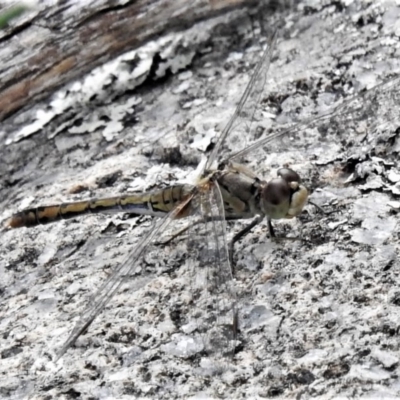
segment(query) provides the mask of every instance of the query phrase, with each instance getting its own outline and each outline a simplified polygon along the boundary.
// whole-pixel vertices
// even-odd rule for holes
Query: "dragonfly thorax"
[[[261,181],[239,164],[235,165],[228,165],[223,171],[216,171],[215,176],[218,182],[224,203],[225,212],[226,216],[236,218],[251,218],[260,213],[258,197]]]
[[[224,203],[225,212],[228,217],[243,218],[250,218],[256,215],[264,215],[271,219],[292,218],[300,214],[306,202],[308,195],[308,191],[301,183],[300,176],[293,170],[286,168],[278,169],[278,178],[273,179],[268,182],[260,180],[252,171],[240,164],[230,164],[224,170],[215,171],[212,178],[217,180],[220,187]]]

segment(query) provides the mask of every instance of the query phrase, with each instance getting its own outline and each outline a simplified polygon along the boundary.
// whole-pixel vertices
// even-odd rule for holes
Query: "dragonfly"
[[[277,31],[271,37],[256,66],[248,84],[232,116],[222,131],[201,171],[195,184],[177,184],[152,192],[64,203],[25,209],[11,216],[5,223],[8,228],[30,227],[93,213],[121,212],[158,217],[151,228],[128,254],[94,295],[62,347],[57,353],[56,360],[60,359],[75,343],[107,305],[126,279],[138,278],[144,274],[140,261],[154,242],[178,219],[191,218],[187,231],[187,250],[191,260],[192,275],[191,289],[193,306],[187,318],[195,320],[193,331],[201,337],[207,354],[225,357],[233,354],[237,343],[239,303],[232,272],[231,257],[231,245],[227,239],[227,221],[254,218],[251,224],[234,237],[239,238],[263,219],[267,220],[270,236],[274,236],[272,220],[296,218],[307,204],[309,193],[298,173],[289,168],[282,168],[277,172],[278,177],[266,182],[245,166],[238,162],[246,155],[292,133],[307,129],[337,114],[353,113],[362,103],[362,96],[355,96],[343,102],[333,110],[315,118],[311,118],[288,128],[273,132],[228,157],[221,159],[222,148],[230,140],[234,140],[234,134],[243,124],[249,133],[254,130],[254,111],[262,96],[277,39]]]

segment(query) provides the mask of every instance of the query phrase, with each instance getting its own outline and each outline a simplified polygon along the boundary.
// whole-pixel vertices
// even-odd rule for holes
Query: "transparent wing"
[[[266,49],[257,64],[250,80],[237,106],[235,111],[227,124],[223,130],[206,164],[205,168],[206,170],[210,169],[220,153],[223,144],[230,133],[238,129],[239,125],[244,124],[246,133],[250,131],[253,120],[256,107],[260,100],[267,77],[273,51],[275,46],[277,35],[277,31],[275,31],[270,40]],[[246,136],[241,132],[237,134],[237,138],[243,138]],[[235,138],[231,138],[231,141],[235,141]]]
[[[366,124],[373,125],[371,131],[375,130],[378,123],[382,124],[382,120],[386,121],[386,128],[389,123],[396,125],[400,119],[396,111],[399,98],[398,90],[400,82],[400,78],[396,77],[388,80],[364,92],[355,94],[348,98],[341,101],[330,110],[315,117],[309,118],[301,122],[289,127],[281,128],[234,154],[224,161],[232,160],[236,161],[254,151],[258,151],[267,145],[271,145],[275,141],[279,142],[279,146],[284,150],[290,147],[289,140],[294,139],[292,135],[297,135],[301,132],[316,127],[320,129],[325,121],[329,124],[327,129],[343,126],[347,129],[359,129],[358,123],[362,121]],[[288,140],[286,145],[281,144],[282,140]],[[269,146],[263,149],[270,153]],[[333,121],[336,117],[341,121]],[[295,139],[292,143],[299,143]],[[340,133],[345,135],[345,131]]]
[[[149,244],[163,232],[173,220],[189,206],[193,198],[194,194],[192,194],[172,211],[163,218],[156,221],[153,227],[138,244],[133,251],[128,254],[124,260],[106,281],[93,297],[91,303],[82,314],[66,342],[58,353],[56,361],[63,356],[68,349],[72,346],[79,337],[90,325],[96,317],[105,307],[114,295],[127,276],[131,279],[133,276],[142,277],[143,274],[140,267],[137,262],[144,254]]]
[[[221,372],[221,367],[225,368],[227,362],[234,353],[237,337],[237,298],[230,265],[226,240],[226,224],[222,197],[217,182],[213,182],[210,188],[199,193],[195,201],[195,212],[204,223],[192,225],[189,235],[188,244],[189,265],[191,277],[191,286],[192,306],[189,312],[188,323],[192,324],[203,345],[206,355],[201,366],[204,374],[213,374]]]

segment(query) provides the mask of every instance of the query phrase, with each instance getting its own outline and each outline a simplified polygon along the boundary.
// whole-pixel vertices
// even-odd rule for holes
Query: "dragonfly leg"
[[[215,217],[208,217],[204,219],[200,219],[191,224],[189,224],[183,228],[181,229],[166,240],[164,241],[157,241],[156,244],[159,245],[167,245],[169,244],[175,239],[187,231],[191,228],[199,224],[206,223],[212,221],[216,219]]]
[[[333,212],[328,212],[325,210],[320,206],[313,202],[309,200],[308,199],[308,203],[312,205],[317,208],[317,210],[323,214],[328,215],[332,213]]]
[[[259,216],[253,220],[250,224],[236,234],[232,239],[229,244],[228,250],[229,252],[229,260],[232,266],[234,265],[233,260],[234,247],[235,243],[248,233],[265,218],[263,216]],[[276,235],[270,217],[267,220],[268,229],[271,240],[275,241],[286,240],[305,240],[301,237],[277,237]]]
[[[241,239],[241,238],[247,234],[257,225],[262,221],[264,217],[260,215],[255,218],[252,222],[240,231],[233,237],[229,244],[228,250],[229,254],[229,260],[231,265],[233,266],[233,257],[234,247],[235,243]],[[272,229],[272,224],[271,227]]]
[[[158,241],[154,244],[159,245],[167,245],[169,244],[175,239],[187,231],[192,227],[200,223],[202,223],[205,221],[201,220],[197,220],[199,221],[195,221],[195,223],[191,225],[187,225],[187,226],[181,229],[176,233],[166,240],[164,241]]]
[[[271,240],[277,241],[289,240],[291,241],[300,240],[304,242],[309,242],[301,236],[291,237],[284,237],[286,236],[277,237],[274,230],[270,219],[268,217],[268,228]],[[308,203],[316,207],[318,211],[319,211],[327,216],[331,213],[324,210],[324,209],[313,202],[312,202],[308,200]]]
[[[276,239],[276,235],[270,218],[267,219],[267,220],[269,235],[270,233],[270,238],[272,239]]]

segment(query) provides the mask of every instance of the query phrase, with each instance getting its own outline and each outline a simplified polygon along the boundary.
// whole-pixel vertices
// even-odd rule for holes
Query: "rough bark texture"
[[[0,57],[2,61],[0,71],[0,121],[9,117],[22,108],[47,97],[57,89],[108,61],[153,39],[174,31],[180,31],[200,21],[209,19],[236,7],[245,6],[245,0],[192,1],[180,0],[155,0],[114,1],[97,0],[81,2],[68,2],[56,7],[46,7],[46,3],[42,4],[42,9],[29,13],[21,22],[5,31],[0,31]]]
[[[241,300],[238,350],[223,375],[204,376],[204,354],[190,346],[187,318],[191,259],[182,237],[162,247],[150,247],[139,264],[144,279],[129,279],[88,330],[57,364],[52,361],[90,298],[150,227],[152,219],[94,215],[35,228],[1,231],[0,256],[0,377],[1,398],[302,398],[399,398],[400,327],[399,248],[400,173],[399,168],[399,7],[390,1],[306,1],[289,10],[263,8],[264,34],[268,35],[278,26],[282,27],[255,123],[245,137],[229,136],[221,157],[272,131],[330,110],[336,111],[331,118],[298,128],[291,135],[247,155],[244,160],[262,179],[269,179],[281,165],[291,165],[313,192],[312,199],[327,211],[323,215],[310,204],[298,220],[276,223],[277,236],[303,236],[304,241],[270,242],[266,223],[259,226],[237,244],[235,254],[235,281]],[[211,139],[220,132],[244,90],[259,53],[258,26],[246,11],[236,11],[193,26],[186,32],[166,36],[96,70],[55,95],[51,100],[23,113],[7,127],[0,153],[0,220],[25,207],[150,189],[188,178],[203,153],[209,151]],[[229,224],[229,237],[249,222]],[[370,89],[389,78],[389,83]]]

